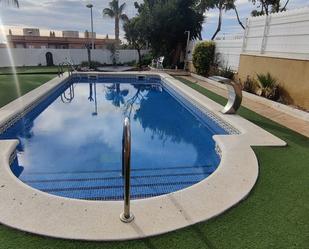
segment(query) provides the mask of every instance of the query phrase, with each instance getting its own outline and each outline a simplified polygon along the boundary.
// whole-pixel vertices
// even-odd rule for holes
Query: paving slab
[[[243,106],[251,110],[284,126],[309,138],[309,121],[304,119],[293,116],[283,111],[281,111],[266,104],[261,103],[254,100],[250,98],[245,95],[243,95],[242,107]],[[223,86],[222,88],[222,84],[218,83],[218,87],[214,82],[210,82],[210,80],[204,79],[206,80],[197,79],[196,77],[188,76],[180,76],[183,78],[190,81],[195,83],[223,97],[227,97],[227,92]]]

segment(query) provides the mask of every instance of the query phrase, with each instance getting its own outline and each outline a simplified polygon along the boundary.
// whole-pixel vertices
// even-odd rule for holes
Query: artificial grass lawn
[[[50,73],[57,73],[58,71],[58,67],[56,66],[28,66],[26,67],[16,67],[16,72],[18,73],[25,74],[29,74],[34,73],[32,74],[43,73],[41,74]],[[12,72],[12,67],[3,67],[5,68],[0,68],[0,75],[3,74],[11,74]]]
[[[241,108],[238,114],[285,140],[288,144],[286,148],[255,147],[254,150],[258,158],[260,166],[260,173],[258,181],[248,198],[232,209],[214,219],[171,233],[147,239],[123,242],[88,242],[70,241],[46,238],[17,231],[0,225],[0,248],[10,249],[15,248],[36,249],[59,248],[67,249],[86,248],[173,248],[181,249],[212,248],[240,249],[245,248],[276,248],[280,249],[291,248],[303,249],[308,248],[309,242],[309,183],[309,139],[279,125],[245,108]],[[191,82],[181,79],[186,84],[219,103],[224,105],[225,99]],[[30,84],[24,81],[20,84]]]
[[[0,107],[10,102],[18,97],[18,92],[15,84],[15,80],[13,75],[0,75]],[[42,75],[38,74],[36,75],[19,75],[17,76],[20,83],[20,90],[22,95],[28,92],[37,87],[43,83],[55,77],[55,75],[47,74]]]

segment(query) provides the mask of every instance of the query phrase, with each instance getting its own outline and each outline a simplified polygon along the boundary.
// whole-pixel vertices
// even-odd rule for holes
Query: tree
[[[218,19],[218,23],[217,28],[211,39],[212,40],[214,40],[218,33],[220,32],[222,24],[222,17],[224,9],[226,11],[233,9],[234,9],[239,21],[240,22],[237,10],[236,11],[235,0],[202,0],[201,3],[201,4],[199,7],[205,10],[206,9],[212,9],[217,8],[219,11]]]
[[[238,22],[240,26],[244,29],[246,28],[244,26],[240,19],[237,9],[236,5],[235,4],[234,2],[233,4],[233,8],[235,12],[237,19]]]
[[[235,4],[236,0],[201,0],[198,6],[199,10],[204,13],[206,10],[211,9],[218,8],[219,11],[218,24],[217,28],[214,34],[211,39],[214,40],[217,34],[220,32],[222,24],[222,18],[223,10],[227,11],[233,9],[235,12],[239,25],[244,29],[246,28],[244,26],[240,19],[237,9],[236,5]]]
[[[5,2],[8,4],[12,4],[18,8],[19,8],[19,1],[17,0],[0,0],[0,3]]]
[[[126,3],[124,3],[119,6],[119,1],[117,0],[112,0],[109,4],[109,8],[105,8],[103,11],[103,16],[108,16],[115,19],[115,39],[118,40],[119,40],[119,24],[120,20],[123,21],[127,21],[128,19],[127,15],[123,13],[126,6]]]
[[[106,99],[112,102],[112,103],[115,107],[119,107],[125,103],[125,98],[128,94],[130,92],[126,89],[122,90],[120,88],[120,84],[116,83],[111,86],[107,86],[107,90],[105,96]]]
[[[143,23],[141,23],[141,19],[135,17],[127,21],[124,25],[125,37],[128,42],[130,46],[132,46],[137,50],[139,59],[139,66],[141,66],[141,50],[145,47],[147,42],[145,38],[145,34],[144,27]]]
[[[275,13],[279,12],[286,11],[286,8],[290,0],[282,0],[284,1],[278,0],[249,0],[254,4],[252,5],[257,5],[257,9],[252,11],[251,14],[253,16],[268,15],[271,13]],[[282,6],[282,2],[284,3]]]
[[[202,25],[204,21],[204,15],[197,6],[200,0],[145,0],[140,4],[136,3],[135,6],[138,11],[137,17],[143,26],[144,36],[152,50],[154,56],[165,56],[165,62],[169,65],[176,65],[180,66],[180,62],[183,62],[185,47],[186,49],[187,37],[184,31],[190,31],[190,39],[196,39],[201,37]]]

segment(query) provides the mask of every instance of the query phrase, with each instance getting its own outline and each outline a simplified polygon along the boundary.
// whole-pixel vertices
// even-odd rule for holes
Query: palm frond
[[[124,10],[126,6],[126,3],[125,3],[121,4],[121,6],[119,8],[119,9],[118,13],[121,14],[122,14],[122,13]]]
[[[277,80],[273,77],[272,77],[270,73],[266,73],[268,74],[257,74],[257,77],[260,84],[263,88],[265,88],[269,87],[269,88],[273,87],[277,85]]]
[[[120,16],[120,20],[124,21],[122,22],[127,22],[129,19],[127,15],[125,14],[121,14]]]
[[[17,0],[0,0],[0,4],[1,2],[5,2],[10,5],[11,4],[12,4],[18,8],[19,8],[19,1]]]
[[[110,9],[112,9],[115,13],[119,13],[118,12],[119,5],[118,0],[113,0],[109,3]]]
[[[113,10],[109,8],[105,8],[103,11],[103,15],[108,16],[112,18],[115,17],[115,14],[114,10]]]

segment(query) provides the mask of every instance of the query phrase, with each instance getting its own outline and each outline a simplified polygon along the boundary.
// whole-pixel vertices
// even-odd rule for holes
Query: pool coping
[[[12,172],[9,165],[18,143],[18,140],[0,140],[0,223],[24,231],[51,237],[70,239],[104,241],[137,239],[161,234],[179,229],[190,225],[210,219],[221,214],[243,200],[251,191],[258,177],[258,162],[251,146],[286,146],[285,142],[241,117],[237,115],[227,115],[220,112],[223,107],[165,73],[151,72],[133,72],[117,73],[117,75],[152,75],[157,76],[176,91],[183,94],[193,102],[197,102],[240,131],[238,135],[217,135],[213,137],[221,154],[221,161],[216,171],[204,180],[185,189],[168,194],[150,198],[131,201],[131,209],[135,216],[134,222],[128,224],[122,223],[119,218],[123,208],[123,201],[90,201],[65,198],[48,194],[35,189],[20,181]],[[33,105],[68,78],[68,73],[62,76],[55,78],[0,109],[0,126],[20,113],[27,106]],[[91,72],[86,75],[113,75],[116,73],[107,73]]]

